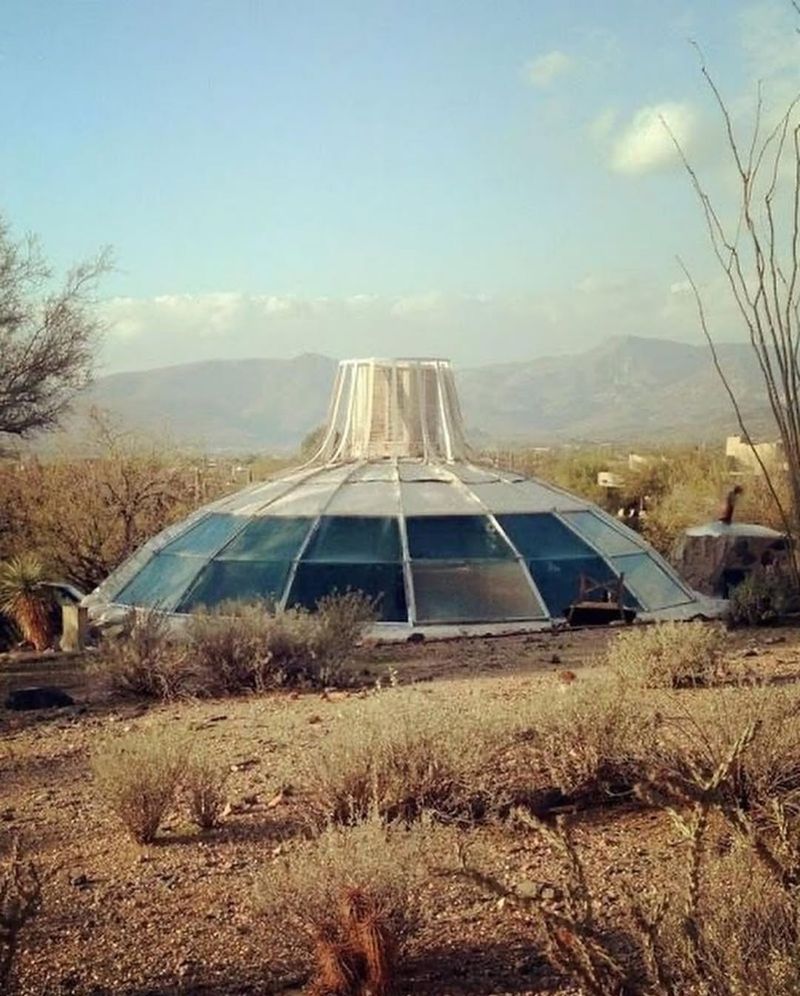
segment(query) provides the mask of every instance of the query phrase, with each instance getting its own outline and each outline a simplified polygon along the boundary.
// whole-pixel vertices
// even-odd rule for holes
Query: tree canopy
[[[0,217],[0,433],[21,438],[56,426],[77,392],[88,383],[93,369],[96,346],[103,325],[95,309],[95,293],[99,277],[110,268],[110,250],[103,250],[96,257],[73,266],[58,286],[36,240],[32,236],[15,242],[7,224]]]

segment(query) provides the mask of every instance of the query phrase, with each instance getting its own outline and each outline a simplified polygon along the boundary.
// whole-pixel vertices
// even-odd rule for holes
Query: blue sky
[[[690,37],[700,41],[718,80],[744,119],[756,77],[765,77],[778,100],[800,79],[800,53],[789,0],[679,2],[515,0],[276,2],[246,0],[5,0],[0,28],[0,209],[17,231],[37,231],[51,259],[61,268],[106,242],[114,246],[119,270],[102,285],[111,327],[102,360],[109,370],[220,356],[436,352],[466,364],[512,360],[595,344],[610,335],[632,333],[692,339],[698,334],[673,256],[681,251],[703,279],[712,279],[696,208],[657,117],[663,112],[712,183],[728,184]],[[721,337],[734,337],[733,319],[720,303]]]

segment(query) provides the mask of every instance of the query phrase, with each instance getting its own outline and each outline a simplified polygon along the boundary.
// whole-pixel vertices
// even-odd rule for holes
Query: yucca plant
[[[47,577],[43,563],[37,556],[28,554],[15,557],[0,565],[0,610],[13,620],[25,640],[31,643],[37,651],[42,651],[50,645],[53,636],[51,614],[53,601],[51,591],[46,584]]]

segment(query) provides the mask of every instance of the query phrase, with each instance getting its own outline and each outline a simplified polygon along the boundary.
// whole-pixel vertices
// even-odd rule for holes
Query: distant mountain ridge
[[[731,407],[706,347],[665,340],[617,336],[584,353],[455,370],[467,426],[475,443],[523,440],[542,445],[555,442],[694,441],[716,438],[738,429]],[[118,373],[99,378],[83,396],[81,406],[95,405],[115,412],[128,424],[167,432],[173,439],[218,451],[283,450],[294,449],[306,433],[325,420],[337,360],[317,354],[305,354],[294,358],[203,361],[145,371]],[[759,371],[749,344],[720,344],[719,357],[744,412],[756,420],[756,428],[768,431],[769,420]]]

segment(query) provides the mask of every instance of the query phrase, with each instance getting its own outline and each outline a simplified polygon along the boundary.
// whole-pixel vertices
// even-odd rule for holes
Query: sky
[[[714,105],[701,77],[695,39],[742,129],[751,120],[756,81],[762,78],[768,107],[778,107],[800,88],[800,36],[791,0],[662,0],[394,0],[4,0],[0,39],[0,211],[17,235],[35,231],[55,268],[61,271],[105,245],[113,247],[117,269],[102,280],[100,306],[109,325],[100,357],[101,373],[206,359],[299,355],[443,355],[462,366],[512,361],[593,347],[612,336],[630,334],[700,341],[694,302],[675,257],[680,253],[706,294],[715,334],[729,340],[742,334],[711,261],[696,200],[662,119],[722,201],[734,191]]]

